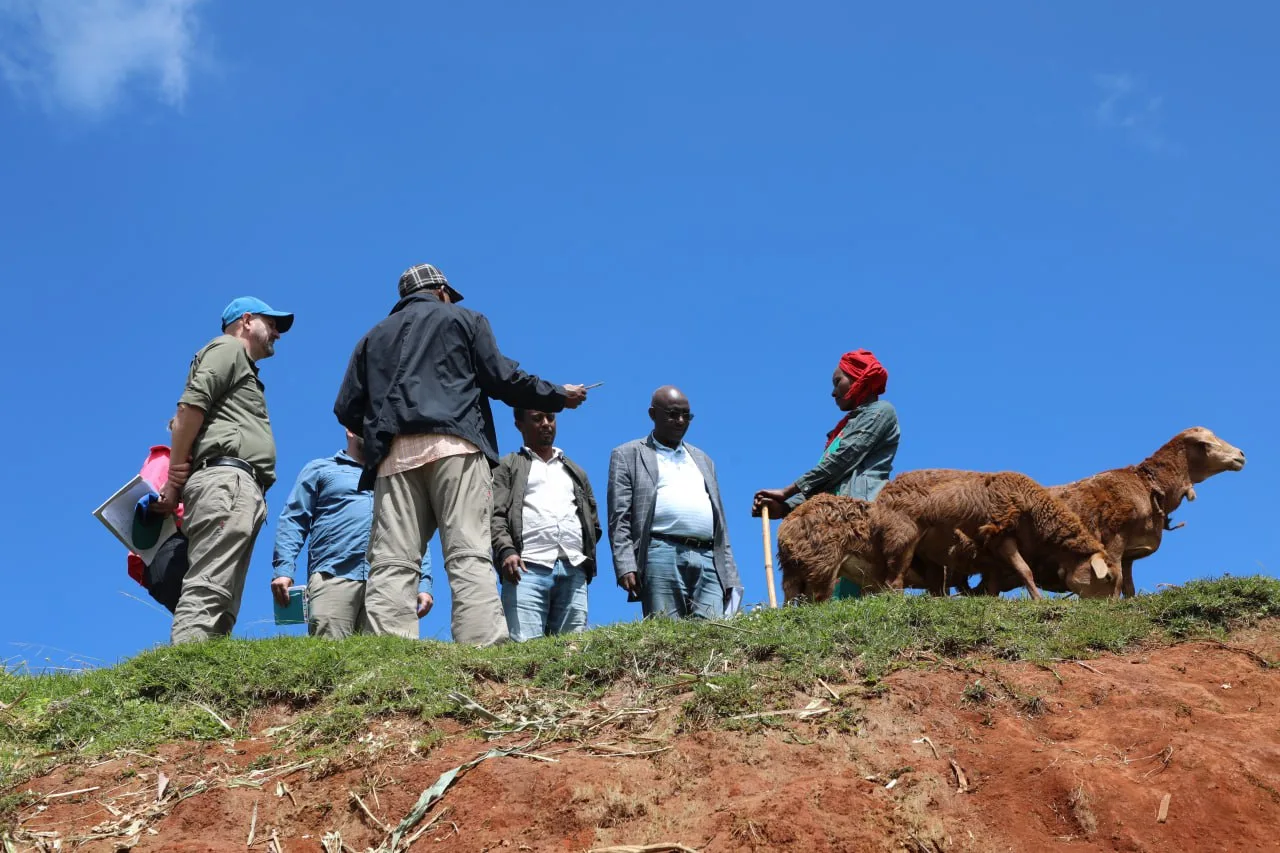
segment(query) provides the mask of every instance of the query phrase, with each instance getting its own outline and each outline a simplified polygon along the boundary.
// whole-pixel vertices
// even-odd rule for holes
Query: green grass
[[[821,677],[830,681],[859,677],[870,689],[917,651],[953,659],[974,655],[1041,662],[1118,651],[1142,643],[1166,643],[1193,636],[1215,635],[1280,614],[1280,581],[1262,576],[1203,581],[1122,602],[1059,600],[1040,602],[979,598],[951,599],[888,595],[767,611],[719,624],[661,621],[616,624],[574,636],[480,650],[446,643],[363,637],[336,642],[290,637],[251,641],[229,640],[154,649],[110,668],[48,675],[0,674],[0,701],[13,706],[0,714],[0,794],[43,753],[59,758],[106,752],[119,747],[143,748],[172,739],[215,739],[229,734],[214,714],[238,729],[252,710],[274,703],[292,704],[302,715],[289,733],[309,745],[348,739],[373,717],[402,712],[428,720],[445,716],[469,718],[446,694],[454,690],[474,696],[479,681],[564,691],[583,699],[598,697],[623,680],[656,687],[700,676],[683,708],[682,725],[694,727],[762,708]]]

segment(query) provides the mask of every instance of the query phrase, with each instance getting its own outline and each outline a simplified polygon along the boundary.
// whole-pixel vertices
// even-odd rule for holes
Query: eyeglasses
[[[673,410],[661,407],[657,407],[659,411],[663,412],[667,419],[674,421],[682,420],[689,421],[693,421],[694,415],[690,410]]]

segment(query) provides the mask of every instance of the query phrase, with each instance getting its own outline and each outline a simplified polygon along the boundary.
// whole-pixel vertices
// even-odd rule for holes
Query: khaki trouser
[[[416,593],[422,559],[432,535],[439,528],[446,571],[452,595],[451,631],[454,641],[482,646],[508,641],[506,622],[497,592],[491,554],[490,521],[492,502],[492,483],[489,465],[483,453],[449,456],[408,471],[376,479],[374,497],[374,516],[368,553],[371,568],[366,591],[366,611],[372,610],[369,601],[387,602],[378,620],[371,619],[374,632],[417,638]]]
[[[308,632],[312,636],[340,639],[359,633],[369,634],[390,633],[405,635],[410,629],[404,619],[403,601],[407,598],[414,604],[413,620],[417,623],[416,606],[421,571],[409,575],[396,566],[384,573],[382,582],[376,585],[371,594],[366,581],[344,578],[321,572],[311,573],[307,587],[309,613]]]
[[[336,577],[328,573],[313,572],[308,580],[307,591],[309,612],[308,633],[314,636],[340,640],[356,633],[372,633],[365,611],[365,581]]]
[[[266,517],[265,500],[255,480],[247,472],[231,467],[210,467],[194,472],[183,489],[184,518],[183,530],[188,540],[189,567],[175,612],[171,632],[171,642],[177,644],[230,634],[237,618],[254,543]]]

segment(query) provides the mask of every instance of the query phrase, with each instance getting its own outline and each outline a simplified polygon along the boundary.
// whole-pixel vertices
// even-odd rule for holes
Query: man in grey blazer
[[[714,618],[731,615],[738,609],[743,590],[733,558],[714,464],[703,451],[683,441],[693,417],[687,397],[674,386],[663,386],[654,393],[648,413],[655,427],[649,436],[615,447],[611,456],[607,494],[608,523],[615,571],[619,585],[628,591],[628,601],[641,601],[644,616]]]

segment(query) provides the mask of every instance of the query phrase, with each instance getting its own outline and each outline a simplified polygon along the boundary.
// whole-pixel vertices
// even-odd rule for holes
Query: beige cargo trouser
[[[309,616],[308,621],[308,633],[313,636],[335,639],[340,639],[356,634],[399,633],[403,631],[377,630],[374,625],[388,626],[400,624],[403,614],[401,603],[406,597],[414,603],[414,618],[417,622],[416,606],[420,574],[415,574],[411,579],[396,573],[395,583],[388,575],[387,582],[379,585],[371,597],[366,581],[337,577],[328,573],[316,572],[311,574],[307,586]]]
[[[265,500],[254,478],[246,472],[232,467],[210,467],[193,472],[183,490],[184,519],[182,528],[188,540],[189,567],[175,612],[171,632],[171,642],[175,644],[202,640],[231,633],[237,618],[254,543],[266,517]]]
[[[313,636],[335,639],[341,639],[357,633],[373,633],[366,612],[365,595],[366,583],[361,580],[344,578],[321,572],[313,572],[308,579],[307,590],[309,614],[308,633]]]
[[[451,630],[454,641],[480,646],[492,645],[510,639],[499,597],[492,560],[490,525],[492,502],[492,478],[487,458],[479,452],[445,457],[406,472],[378,478],[374,490],[374,514],[368,556],[371,570],[366,585],[366,607],[374,632],[417,638],[416,591],[421,575],[421,561],[430,540],[439,528],[446,572],[452,596]],[[375,619],[372,603],[387,604]]]

